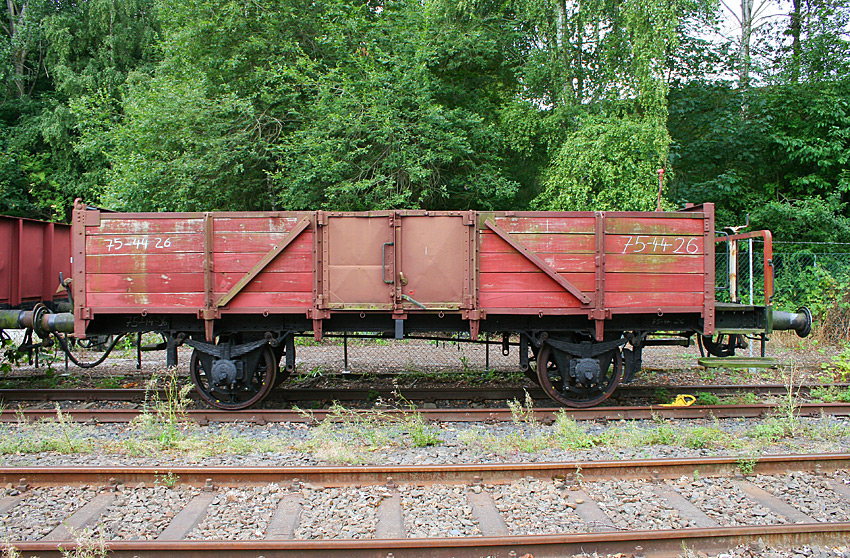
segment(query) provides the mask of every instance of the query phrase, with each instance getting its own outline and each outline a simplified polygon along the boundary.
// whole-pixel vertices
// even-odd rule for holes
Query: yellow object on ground
[[[662,404],[659,406],[672,407],[679,407],[690,406],[696,401],[696,397],[692,395],[686,394],[679,394],[676,398],[673,403],[667,404]]]

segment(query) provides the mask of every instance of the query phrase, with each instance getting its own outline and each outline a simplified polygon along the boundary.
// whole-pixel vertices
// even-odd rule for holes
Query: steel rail
[[[341,386],[325,388],[283,388],[272,391],[265,401],[314,401],[318,400],[361,401],[372,400],[376,397],[387,399],[397,399],[399,395],[411,401],[464,400],[499,400],[524,399],[526,391],[533,399],[547,400],[545,393],[538,387],[503,388],[499,387],[433,388],[402,387],[392,388],[366,388]],[[134,401],[139,402],[155,394],[162,398],[166,395],[164,390],[151,391],[139,388],[55,388],[49,389],[13,388],[0,390],[0,400],[7,401]],[[719,396],[732,396],[744,393],[754,393],[764,395],[787,395],[788,387],[782,384],[735,385],[637,386],[620,386],[614,396],[639,398],[656,397],[661,393],[670,398],[680,394],[695,394],[701,392]],[[793,392],[807,396],[812,390],[833,388],[846,389],[850,384],[810,384],[793,387]],[[194,388],[189,395],[197,400],[197,395]]]
[[[684,548],[695,548],[705,551],[719,551],[760,539],[770,546],[787,546],[797,544],[840,545],[850,539],[850,523],[824,523],[820,524],[795,524],[647,531],[628,531],[608,533],[584,533],[557,535],[534,535],[503,537],[460,537],[425,539],[267,540],[243,541],[116,541],[108,543],[109,555],[114,558],[158,558],[178,555],[185,557],[229,556],[250,558],[263,557],[313,557],[368,558],[392,556],[396,558],[418,558],[424,555],[437,558],[475,558],[485,555],[531,554],[537,558],[556,557],[590,552],[631,555],[637,553],[652,556],[677,556]],[[23,555],[50,558],[62,556],[59,546],[67,550],[75,548],[77,544],[66,542],[22,542],[13,544]]]
[[[740,473],[740,457],[726,456],[671,459],[569,462],[534,462],[400,466],[297,466],[211,467],[204,466],[106,467],[53,466],[49,467],[0,467],[0,483],[31,484],[38,486],[134,484],[139,482],[152,483],[166,475],[180,485],[195,486],[243,486],[303,482],[318,486],[329,486],[399,484],[460,484],[479,483],[500,484],[528,477],[544,479],[575,478],[579,472],[583,482],[616,479],[674,479],[684,476],[692,476],[697,469],[701,477],[730,476]],[[753,473],[769,475],[791,471],[818,472],[832,471],[850,468],[850,453],[835,454],[781,455],[761,456],[753,465]]]
[[[776,412],[782,405],[766,404],[749,405],[694,405],[686,407],[646,406],[622,407],[598,407],[587,409],[555,408],[534,408],[534,417],[542,423],[552,423],[560,412],[576,420],[629,420],[663,418],[677,419],[734,418],[759,418]],[[229,411],[209,409],[192,409],[185,412],[187,419],[202,425],[212,422],[244,422],[258,424],[281,422],[293,422],[308,423],[317,422],[333,416],[333,412],[327,409],[302,411],[253,409],[238,411]],[[415,409],[390,409],[374,408],[352,410],[357,413],[373,413],[378,411],[390,417],[404,416],[413,412],[420,413],[425,420],[433,422],[507,422],[513,418],[509,408],[489,408]],[[62,409],[61,414],[80,422],[109,423],[127,423],[145,412],[139,409]],[[795,408],[798,416],[815,417],[823,414],[835,416],[850,416],[850,403],[803,403]],[[0,411],[0,423],[15,423],[23,419],[30,421],[56,419],[57,411],[53,409],[38,409],[10,410]]]

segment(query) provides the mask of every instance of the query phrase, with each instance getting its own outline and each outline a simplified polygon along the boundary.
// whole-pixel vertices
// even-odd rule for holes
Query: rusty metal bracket
[[[302,232],[310,225],[310,218],[304,217],[299,221],[282,242],[275,246],[225,294],[216,301],[215,306],[221,308],[227,304],[238,294],[270,263]]]
[[[575,286],[564,278],[541,258],[529,250],[520,242],[511,236],[509,233],[502,229],[492,221],[488,219],[483,224],[490,229],[532,263],[539,269],[563,288],[578,299],[583,305],[587,305],[591,303],[590,298],[583,293]]]

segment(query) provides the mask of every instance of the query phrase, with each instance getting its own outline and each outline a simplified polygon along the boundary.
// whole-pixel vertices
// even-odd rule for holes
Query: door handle
[[[387,280],[386,275],[386,255],[387,253],[386,248],[389,246],[394,246],[394,242],[385,242],[382,247],[382,279],[384,283],[388,284],[392,284],[395,282],[392,280]]]

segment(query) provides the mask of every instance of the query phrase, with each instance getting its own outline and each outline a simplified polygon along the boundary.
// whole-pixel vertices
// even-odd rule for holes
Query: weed
[[[733,404],[748,405],[757,404],[759,401],[758,395],[752,392],[744,392],[733,395],[727,398],[727,404]]]
[[[711,393],[705,392],[696,392],[697,401],[696,401],[698,405],[720,405],[720,398],[716,395]]]
[[[426,447],[440,444],[442,440],[431,426],[425,423],[421,413],[415,412],[408,416],[406,423],[413,447]]]
[[[823,369],[833,374],[836,380],[845,381],[850,377],[850,345],[845,344],[842,351],[838,355],[831,357],[831,363],[825,363],[821,365]]]
[[[64,453],[76,453],[82,446],[76,423],[69,415],[62,413],[59,403],[55,403],[56,415],[56,426],[62,437],[61,451]]]
[[[742,475],[747,476],[752,475],[754,471],[756,465],[759,459],[759,455],[742,455],[737,458],[736,463]]]
[[[594,447],[596,443],[591,435],[589,435],[583,427],[579,425],[577,421],[570,416],[565,411],[561,410],[556,413],[556,417],[554,437],[556,442],[562,449],[569,450],[587,449]]]
[[[176,475],[171,470],[165,474],[160,474],[155,471],[154,474],[154,484],[164,486],[168,488],[173,488],[177,483],[180,477]]]
[[[2,554],[0,554],[0,558],[21,558],[20,551],[11,543],[7,542],[3,544],[2,550]]]
[[[69,529],[75,540],[75,544],[72,548],[68,549],[58,546],[64,558],[106,558],[109,552],[109,550],[102,535],[96,536],[87,530],[79,531]]]
[[[829,386],[813,388],[810,392],[811,398],[828,403],[839,402],[850,403],[850,388],[841,388],[831,385]]]
[[[177,443],[185,438],[185,431],[187,427],[186,408],[190,402],[187,395],[191,389],[191,384],[181,384],[178,380],[175,368],[170,368],[164,379],[163,385],[165,397],[161,398],[159,394],[159,377],[155,374],[146,383],[146,393],[142,413],[133,421],[146,432],[148,437],[157,441],[162,449],[170,449],[175,447]]]

